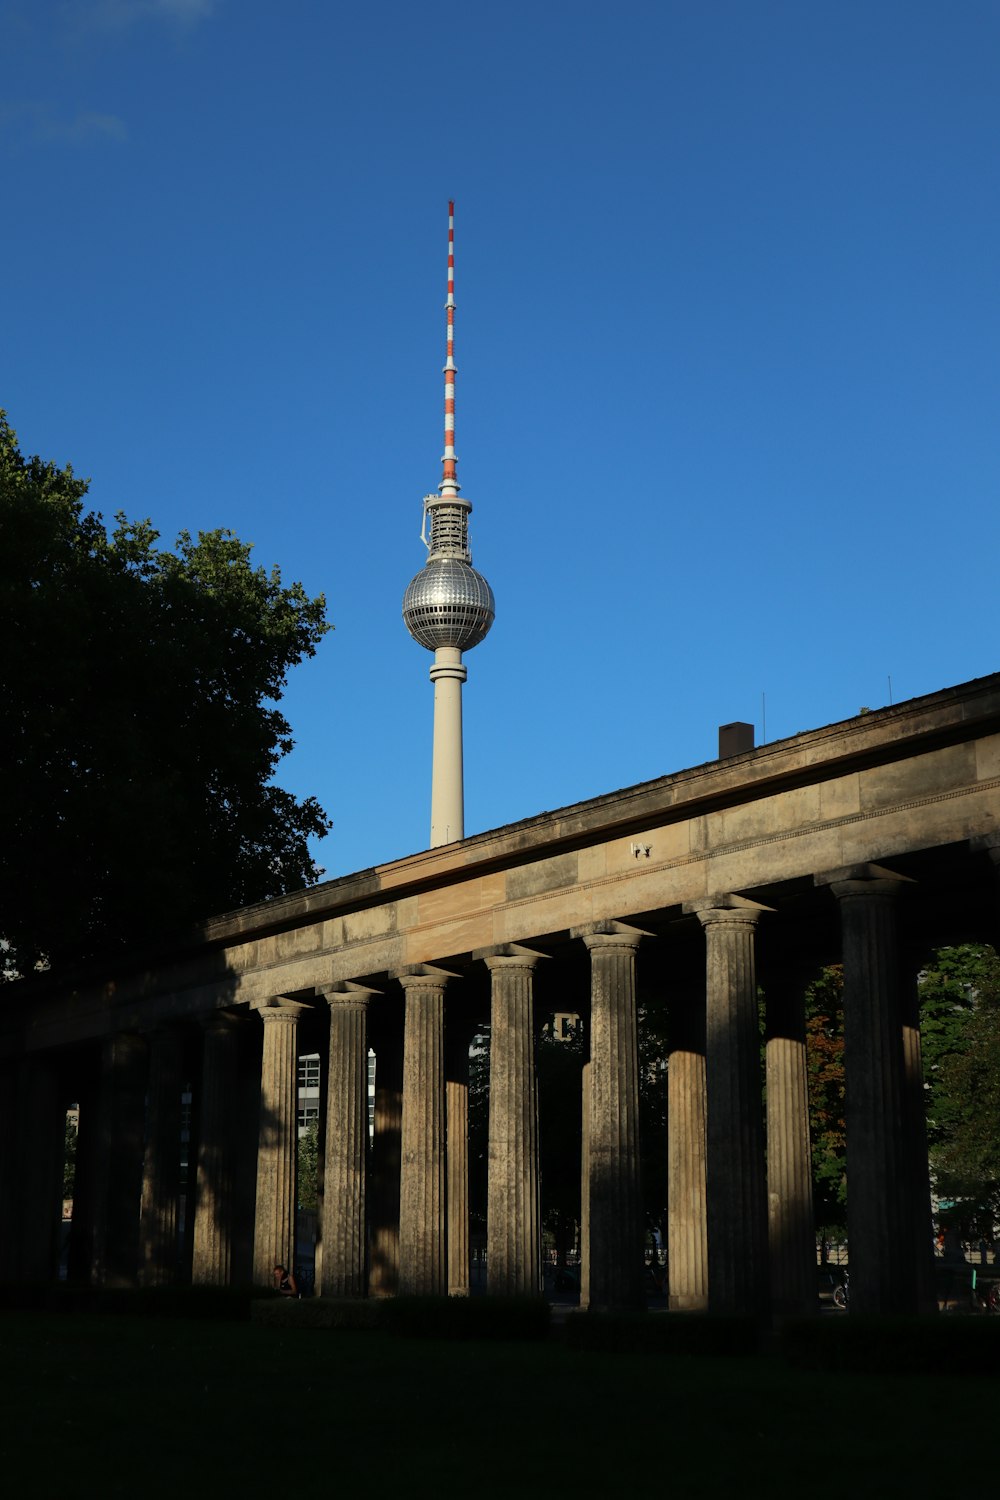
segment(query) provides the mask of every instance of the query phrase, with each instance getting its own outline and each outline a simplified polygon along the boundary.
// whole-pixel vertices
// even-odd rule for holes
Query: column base
[[[706,1295],[694,1294],[671,1294],[668,1298],[668,1310],[682,1312],[702,1312],[708,1310],[708,1299]]]

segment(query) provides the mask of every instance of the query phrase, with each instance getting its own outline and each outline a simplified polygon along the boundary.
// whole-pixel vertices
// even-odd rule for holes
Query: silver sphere
[[[470,565],[458,558],[448,557],[430,560],[410,583],[404,595],[402,610],[404,623],[415,640],[431,651],[444,646],[467,650],[481,642],[489,632],[495,616],[494,596],[487,580]]]

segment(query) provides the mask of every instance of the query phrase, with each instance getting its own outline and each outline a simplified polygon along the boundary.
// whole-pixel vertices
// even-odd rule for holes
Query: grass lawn
[[[1000,1379],[961,1377],[836,1375],[792,1371],[776,1356],[740,1359],[572,1352],[560,1343],[454,1343],[394,1337],[381,1331],[325,1331],[192,1321],[7,1312],[0,1314],[0,1473],[46,1497],[311,1496],[509,1495],[618,1494],[741,1497],[935,1497],[993,1483],[1000,1404]]]

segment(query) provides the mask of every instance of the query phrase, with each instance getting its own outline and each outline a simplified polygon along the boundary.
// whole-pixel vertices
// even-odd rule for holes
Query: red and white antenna
[[[444,368],[444,433],[443,476],[437,494],[425,496],[421,536],[432,557],[451,556],[471,563],[468,541],[468,518],[472,508],[470,503],[460,496],[460,486],[457,479],[457,458],[455,450],[455,390],[454,331],[455,309],[454,282],[454,202],[449,200],[446,319],[446,358]]]
[[[455,392],[454,331],[455,304],[454,291],[454,201],[449,201],[446,315],[447,319],[446,358],[444,369],[444,401],[445,421],[443,467],[443,477],[439,489],[443,495],[447,491],[456,495],[460,488],[457,481],[457,458],[455,452]]]

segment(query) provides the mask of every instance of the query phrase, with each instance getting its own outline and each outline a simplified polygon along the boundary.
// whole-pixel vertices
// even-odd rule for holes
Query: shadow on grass
[[[0,1312],[0,1392],[5,1418],[0,1450],[7,1472],[44,1473],[55,1457],[79,1494],[154,1500],[183,1493],[264,1493],[295,1475],[297,1486],[359,1486],[372,1496],[452,1492],[473,1487],[477,1495],[614,1494],[637,1487],[650,1492],[665,1485],[684,1499],[738,1492],[742,1500],[797,1488],[815,1500],[905,1492],[911,1499],[992,1475],[997,1380],[918,1374],[887,1381],[879,1375],[793,1366],[779,1356],[583,1350],[558,1339],[398,1337],[379,1327],[320,1335],[292,1324],[303,1303],[284,1308],[289,1320],[278,1326],[222,1320]],[[997,1346],[988,1323],[983,1333],[957,1334]]]

